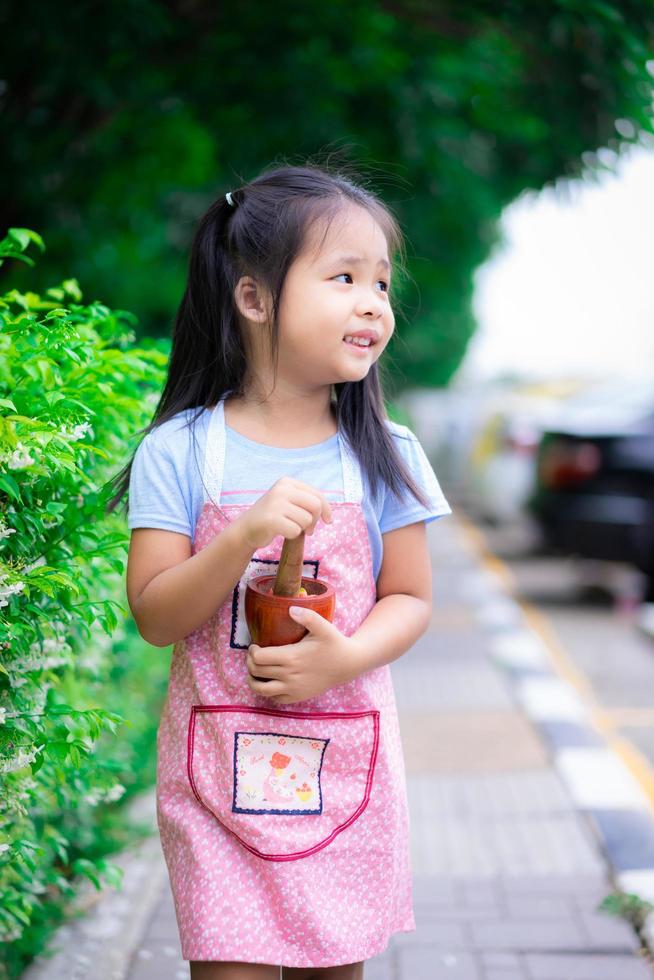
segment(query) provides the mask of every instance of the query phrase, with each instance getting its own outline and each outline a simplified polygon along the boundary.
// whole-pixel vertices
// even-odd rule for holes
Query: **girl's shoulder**
[[[155,425],[144,437],[142,443],[148,442],[149,447],[163,451],[182,453],[187,451],[189,446],[192,432],[205,433],[208,416],[208,411],[200,407],[191,407],[180,411],[168,419]],[[191,425],[195,418],[195,425]]]
[[[416,437],[408,426],[395,422],[390,419],[385,420],[386,425],[394,436],[399,438],[406,439],[413,441],[417,441]]]

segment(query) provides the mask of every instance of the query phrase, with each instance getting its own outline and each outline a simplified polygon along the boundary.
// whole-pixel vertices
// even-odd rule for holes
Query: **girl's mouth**
[[[353,350],[361,353],[366,352],[369,348],[373,346],[373,342],[369,339],[359,338],[361,339],[356,339],[348,335],[345,337],[343,342]]]

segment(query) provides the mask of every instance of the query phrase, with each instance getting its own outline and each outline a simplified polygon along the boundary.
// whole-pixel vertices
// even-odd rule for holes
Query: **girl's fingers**
[[[246,655],[246,664],[248,671],[251,675],[255,675],[259,674],[262,676],[279,678],[280,673],[283,669],[282,664],[278,662],[278,658],[276,652],[276,648],[269,648],[258,648],[256,663],[250,650]]]
[[[252,662],[248,664],[248,671],[251,677],[261,677],[273,679],[280,679],[279,669],[272,666],[257,665]]]
[[[285,687],[282,682],[278,680],[262,681],[258,681],[250,675],[248,677],[248,686],[253,693],[266,697],[275,697],[284,693]]]
[[[300,492],[294,495],[293,503],[297,504],[310,510],[316,521],[321,517],[327,522],[331,522],[332,518],[332,512],[331,505],[325,496],[322,492],[300,481],[296,481]]]
[[[285,649],[284,647],[261,647],[253,643],[248,649],[246,656],[251,663],[255,665],[255,660],[253,656],[256,650],[256,665],[260,664],[268,666],[276,666],[281,668]]]

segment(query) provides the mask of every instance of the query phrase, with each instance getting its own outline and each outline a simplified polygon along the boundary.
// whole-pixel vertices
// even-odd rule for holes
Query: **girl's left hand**
[[[298,642],[282,646],[261,647],[255,644],[250,645],[247,655],[248,685],[252,693],[273,699],[283,704],[301,701],[316,697],[333,687],[353,679],[358,675],[356,668],[356,644],[353,639],[344,635],[331,623],[310,608],[300,608],[297,613],[289,611],[289,616],[308,629],[308,633]],[[263,681],[256,680],[254,675],[271,679]]]

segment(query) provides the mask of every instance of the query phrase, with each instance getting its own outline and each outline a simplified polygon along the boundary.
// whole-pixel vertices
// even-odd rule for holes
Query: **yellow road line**
[[[576,666],[560,643],[549,623],[540,611],[519,595],[516,579],[509,567],[500,559],[489,551],[482,533],[458,510],[456,515],[465,538],[478,554],[482,565],[490,572],[500,579],[505,589],[520,606],[529,626],[541,639],[550,657],[555,672],[575,688],[587,703],[592,724],[603,737],[609,746],[621,759],[641,787],[654,811],[654,770],[645,755],[616,731],[616,727],[625,715],[636,713],[640,709],[627,709],[623,711],[607,710],[597,701],[591,684],[586,676]],[[654,711],[647,711],[648,718],[654,724]]]

